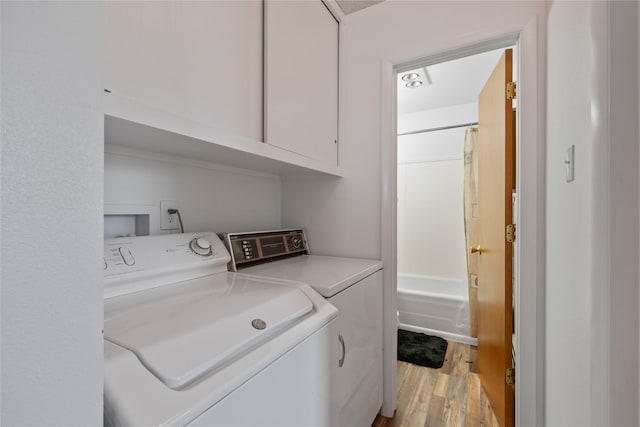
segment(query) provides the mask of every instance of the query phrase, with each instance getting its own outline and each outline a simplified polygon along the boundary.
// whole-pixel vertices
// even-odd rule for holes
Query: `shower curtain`
[[[468,248],[475,244],[479,241],[478,236],[478,201],[477,197],[478,193],[477,182],[478,172],[477,165],[477,128],[468,128],[465,133],[464,154],[464,214],[466,251],[468,278],[468,282],[470,326],[470,337],[477,337],[477,289],[478,255],[472,254]]]

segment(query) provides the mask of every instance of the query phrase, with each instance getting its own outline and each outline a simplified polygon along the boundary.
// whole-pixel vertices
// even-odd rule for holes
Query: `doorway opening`
[[[447,397],[459,402],[472,402],[458,407],[462,417],[482,417],[484,423],[492,424],[491,416],[472,407],[486,400],[494,409],[497,420],[501,425],[514,425],[514,384],[506,384],[505,379],[515,368],[517,343],[514,322],[517,305],[517,250],[511,241],[498,250],[505,238],[506,227],[516,224],[517,212],[516,158],[517,100],[506,93],[507,82],[517,82],[517,48],[515,39],[506,39],[491,45],[412,62],[395,68],[397,105],[396,173],[397,301],[399,328],[443,337],[452,343],[456,353],[448,352],[448,358],[467,358],[468,365],[458,369],[447,388],[477,394],[477,398],[448,392]],[[478,140],[484,139],[482,147],[489,147],[491,139],[502,138],[498,153],[493,149],[478,150]],[[479,222],[480,211],[486,217],[502,215],[497,226]],[[438,417],[441,396],[432,400],[434,413],[427,412],[426,417]],[[497,110],[501,124],[496,135],[494,119],[488,109]],[[487,247],[479,241],[490,242],[489,234],[501,236]],[[487,181],[493,189],[503,187],[495,195],[488,194]],[[478,387],[459,387],[458,382],[482,385]],[[501,170],[499,181],[491,181],[495,170]],[[502,309],[496,317],[496,293]],[[486,206],[494,204],[499,214],[486,210]],[[497,99],[492,85],[502,87]],[[469,344],[468,348],[460,350],[459,342]],[[487,329],[496,330],[496,322],[501,331],[487,333]],[[398,390],[404,384],[399,373]],[[493,263],[493,274],[486,266]],[[496,337],[501,341],[496,351]],[[495,258],[503,260],[495,265]]]

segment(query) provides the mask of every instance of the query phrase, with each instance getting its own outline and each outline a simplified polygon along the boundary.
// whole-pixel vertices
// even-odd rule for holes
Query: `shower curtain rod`
[[[446,126],[427,129],[419,130],[408,132],[402,133],[398,133],[397,136],[402,136],[415,134],[424,133],[443,130],[458,128],[463,127],[475,126],[478,125],[478,122],[470,122],[472,123],[468,123],[457,125]]]

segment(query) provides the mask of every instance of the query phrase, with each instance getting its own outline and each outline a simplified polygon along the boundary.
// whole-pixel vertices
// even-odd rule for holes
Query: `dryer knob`
[[[207,256],[212,255],[212,251],[211,242],[204,238],[194,238],[190,243],[190,247],[193,251],[195,253],[202,256]]]
[[[302,239],[298,237],[294,237],[293,239],[292,237],[292,244],[295,249],[299,249],[300,248],[302,243]]]

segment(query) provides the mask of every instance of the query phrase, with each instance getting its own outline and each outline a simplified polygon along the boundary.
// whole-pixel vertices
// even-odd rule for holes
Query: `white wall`
[[[103,308],[102,285],[102,216],[103,137],[102,122],[102,4],[95,2],[1,2],[2,76],[2,175],[2,223],[1,314],[2,360],[0,424],[9,426],[40,425],[88,426],[102,424],[102,342]]]
[[[477,34],[490,38],[518,31],[523,25],[545,9],[542,2],[457,2],[453,5],[449,2],[387,1],[347,16],[341,32],[340,61],[341,65],[340,88],[339,163],[344,173],[344,179],[335,180],[319,177],[287,179],[283,180],[283,225],[298,223],[305,224],[315,251],[333,254],[380,258],[380,161],[380,60],[398,64],[480,41]]]
[[[590,215],[591,160],[590,108],[591,94],[589,69],[592,61],[590,46],[590,5],[586,2],[555,2],[550,5],[548,21],[547,106],[547,213],[546,335],[545,394],[546,422],[548,426],[590,426],[590,412],[585,409],[585,402],[590,402],[590,351],[590,336],[589,332],[591,299],[590,286],[590,271],[583,266],[591,257]],[[565,183],[564,151],[573,143],[575,147],[576,174],[574,183]]]
[[[387,1],[346,17],[345,24],[341,27],[340,74],[339,162],[345,176],[339,180],[319,178],[283,180],[283,225],[305,224],[314,252],[350,256],[380,258],[383,251],[381,244],[381,190],[389,185],[382,181],[382,160],[381,111],[387,111],[381,100],[381,70],[386,63],[399,64],[457,48],[518,32],[527,24],[539,17],[539,29],[544,29],[545,7],[544,2],[441,2]],[[392,375],[386,373],[384,414],[390,414],[396,402],[391,395],[394,385]],[[385,366],[393,366],[393,333],[390,328],[385,334]],[[394,291],[392,279],[385,273],[385,299],[390,300]],[[385,303],[385,324],[393,325],[393,308]],[[532,413],[539,409],[539,401],[530,401],[529,406]],[[384,269],[392,270],[388,259]],[[542,49],[540,59],[545,60]]]
[[[547,304],[546,411],[547,425],[604,425],[619,426],[638,425],[638,145],[637,2],[554,2],[549,5],[548,35],[547,174]],[[562,163],[565,148],[571,144],[576,144],[576,181],[568,184],[563,183],[564,168]],[[576,348],[585,348],[580,357],[576,357]],[[570,98],[559,92],[572,93]]]
[[[281,182],[278,176],[160,154],[110,145],[106,146],[104,191],[105,211],[110,213],[115,207],[119,213],[134,213],[147,209],[151,216],[150,234],[168,232],[159,230],[160,200],[177,200],[186,232],[210,231],[219,232],[265,230],[281,228]]]

